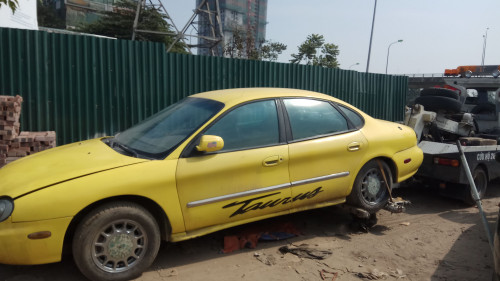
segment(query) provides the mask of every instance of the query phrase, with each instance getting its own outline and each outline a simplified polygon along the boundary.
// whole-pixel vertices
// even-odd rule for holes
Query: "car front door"
[[[224,146],[222,150],[211,153],[199,153],[194,150],[179,159],[176,175],[178,192],[187,231],[244,220],[249,220],[255,217],[264,217],[270,213],[285,212],[291,207],[290,200],[291,195],[288,170],[288,147],[280,130],[283,119],[278,117],[277,105],[275,100],[264,100],[245,104],[237,107],[227,112],[205,131],[202,135],[213,135],[221,137],[224,141]]]
[[[345,117],[349,114],[357,115],[352,111],[346,108],[335,106],[328,101],[299,98],[284,99],[284,103],[290,124],[291,131],[289,145],[289,154],[290,160],[289,167],[292,190],[292,198],[304,199],[308,200],[293,200],[293,208],[314,203],[329,203],[333,201],[342,202],[347,194],[350,186],[365,150],[367,143],[366,139],[353,123]],[[362,121],[361,117],[356,116]]]

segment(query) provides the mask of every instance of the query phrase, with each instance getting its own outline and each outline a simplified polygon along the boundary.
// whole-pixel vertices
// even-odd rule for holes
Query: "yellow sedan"
[[[76,264],[85,276],[93,280],[125,280],[137,277],[150,266],[158,252],[161,240],[177,242],[238,225],[267,218],[346,202],[374,213],[386,205],[393,183],[401,182],[415,174],[423,159],[414,131],[403,125],[375,119],[346,103],[326,95],[302,90],[262,88],[213,91],[190,96],[115,136],[79,142],[59,147],[18,160],[0,169],[0,264],[41,264],[61,261],[63,247],[71,249]]]

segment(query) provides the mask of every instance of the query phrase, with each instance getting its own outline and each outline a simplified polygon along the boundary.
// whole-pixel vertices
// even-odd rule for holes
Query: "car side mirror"
[[[201,152],[212,152],[220,150],[224,147],[224,142],[222,138],[218,136],[212,135],[203,135],[200,140],[200,144],[196,146],[196,149]]]

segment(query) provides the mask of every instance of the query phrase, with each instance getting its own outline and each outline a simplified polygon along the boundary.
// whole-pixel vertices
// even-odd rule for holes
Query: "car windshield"
[[[136,154],[145,156],[156,159],[162,159],[195,131],[224,107],[223,103],[217,101],[199,98],[187,98],[179,102],[170,106],[136,125],[120,133],[116,136],[114,141],[128,150],[133,150]]]

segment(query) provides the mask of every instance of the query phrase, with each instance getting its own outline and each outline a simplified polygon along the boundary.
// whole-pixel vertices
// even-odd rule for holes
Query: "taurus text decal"
[[[259,200],[281,193],[278,192],[250,199],[243,201],[237,201],[224,206],[223,207],[224,209],[236,206],[240,206],[230,217],[248,212],[253,210],[264,209],[270,207],[274,207],[278,205],[283,205],[299,200],[310,199],[314,197],[321,192],[323,192],[322,187],[319,187],[314,190],[305,193],[301,193],[294,197],[288,197],[271,200],[267,201],[263,200]]]

